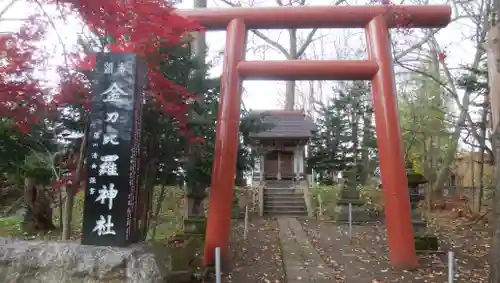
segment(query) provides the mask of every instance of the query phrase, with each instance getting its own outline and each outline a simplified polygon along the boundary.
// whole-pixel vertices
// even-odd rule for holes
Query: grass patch
[[[311,189],[313,200],[314,211],[317,216],[326,219],[334,217],[335,213],[336,203],[341,189],[340,185],[330,186],[319,185]],[[383,213],[384,207],[382,191],[375,186],[368,185],[361,187],[359,191],[361,200],[365,202],[366,209],[370,211],[371,214],[377,215]]]
[[[360,190],[360,196],[362,200],[364,200],[368,210],[372,213],[376,215],[380,215],[384,212],[384,208],[383,193],[381,189],[379,189],[375,186],[372,186],[368,185],[363,187]]]
[[[325,217],[326,218],[333,217],[335,212],[336,203],[340,190],[340,186],[326,186],[320,185],[312,188],[312,192],[314,211],[317,216]]]
[[[182,230],[182,223],[184,207],[184,192],[182,188],[176,187],[167,187],[165,197],[160,204],[160,210],[158,216],[158,221],[155,221],[154,214],[159,203],[159,197],[161,188],[157,187],[153,194],[153,203],[148,235],[148,240],[157,241],[161,241],[172,237],[178,232]],[[55,240],[60,239],[60,229],[43,235],[33,235],[25,236],[21,229],[21,224],[23,220],[23,216],[14,216],[10,217],[0,218],[0,236],[21,238],[28,239],[50,239]],[[72,238],[76,240],[80,238],[83,222],[84,192],[79,192],[75,197],[73,210],[72,227]],[[60,217],[59,208],[55,208],[53,212],[53,222],[57,227]],[[154,238],[150,236],[156,224],[156,234]]]
[[[153,204],[151,209],[152,213],[151,212],[150,227],[148,233],[148,240],[159,241],[169,239],[182,230],[184,211],[185,208],[184,203],[184,196],[185,194],[183,189],[178,187],[166,187],[165,196],[162,202],[159,204],[159,200],[161,192],[161,188],[157,188],[153,193]],[[158,219],[155,219],[155,215],[158,205],[160,205],[160,211],[159,209]],[[156,224],[156,232],[153,238],[152,234]]]
[[[21,225],[22,217],[20,216],[11,216],[13,217],[9,217],[1,219],[0,220],[0,235],[2,235],[16,237],[22,236]]]

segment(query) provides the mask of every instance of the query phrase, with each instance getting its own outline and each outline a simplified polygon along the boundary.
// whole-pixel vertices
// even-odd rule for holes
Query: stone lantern
[[[423,175],[416,172],[412,169],[412,164],[407,164],[406,169],[406,173],[408,180],[408,185],[411,208],[411,215],[414,232],[415,247],[417,251],[434,251],[438,249],[438,241],[436,236],[429,234],[426,221],[422,217],[418,210],[418,204],[420,201],[425,199],[424,195],[418,190],[420,185],[428,183],[427,179]]]

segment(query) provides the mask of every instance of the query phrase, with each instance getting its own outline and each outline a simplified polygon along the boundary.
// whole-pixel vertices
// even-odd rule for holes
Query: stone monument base
[[[196,235],[200,236],[204,239],[206,231],[207,219],[204,217],[198,217],[190,216],[192,217],[185,218],[183,222],[184,226],[184,235]]]
[[[25,241],[4,238],[0,238],[0,282],[49,283],[69,282],[74,283],[158,283],[173,282],[169,280],[172,260],[169,253],[165,247],[142,244],[138,244],[125,248],[111,247],[85,246],[77,242]]]
[[[426,221],[422,219],[418,219],[419,215],[413,214],[412,217],[412,224],[414,231],[414,239],[415,247],[416,251],[437,251],[439,247],[438,238],[434,235],[428,232]]]
[[[231,215],[231,219],[241,219],[242,217],[241,210],[238,204],[236,203],[237,204],[233,204],[232,213]]]
[[[194,275],[197,267],[201,266],[199,255],[202,253],[204,240],[202,236],[198,234],[193,234],[185,235],[179,234],[169,241],[168,245],[170,256],[171,254],[172,266],[168,283],[173,283],[190,282]]]
[[[414,238],[415,248],[417,252],[428,251],[437,251],[439,247],[439,243],[437,237],[433,235],[423,234],[425,235],[415,235]]]
[[[371,220],[371,218],[367,210],[364,206],[364,201],[357,199],[350,200],[346,199],[339,199],[336,204],[334,220],[338,222],[342,222],[349,223],[349,202],[352,206],[352,223],[360,223],[367,222]]]

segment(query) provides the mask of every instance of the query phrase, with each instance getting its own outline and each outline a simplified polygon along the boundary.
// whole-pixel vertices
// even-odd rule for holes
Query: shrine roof
[[[289,138],[308,139],[312,136],[312,132],[316,129],[315,124],[312,118],[306,115],[303,111],[299,110],[289,111],[291,110],[254,110],[250,112],[250,117],[260,117],[261,121],[269,129],[256,133],[251,133],[250,137],[255,139],[278,138]]]

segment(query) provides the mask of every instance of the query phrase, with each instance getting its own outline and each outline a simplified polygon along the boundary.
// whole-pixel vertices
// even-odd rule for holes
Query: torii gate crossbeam
[[[371,80],[374,110],[384,197],[389,256],[392,265],[399,268],[415,268],[418,263],[414,246],[413,229],[411,222],[409,197],[404,164],[403,147],[398,112],[396,91],[389,35],[389,29],[401,24],[401,14],[405,17],[404,21],[412,28],[438,28],[446,26],[450,22],[451,12],[450,6],[434,5],[407,6],[381,5],[377,6],[312,6],[290,7],[206,9],[181,10],[180,14],[198,22],[208,30],[226,30],[227,34],[222,76],[221,95],[218,114],[215,152],[212,171],[212,181],[209,199],[209,213],[204,254],[204,265],[211,265],[214,261],[215,248],[220,247],[224,257],[227,253],[237,154],[242,81],[248,79],[296,80]],[[366,33],[368,60],[354,61],[309,61],[303,60],[281,61],[244,61],[247,29],[287,29],[289,28],[364,28]]]

